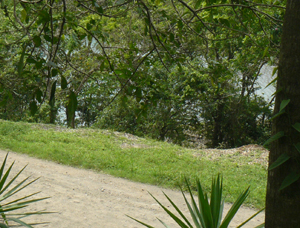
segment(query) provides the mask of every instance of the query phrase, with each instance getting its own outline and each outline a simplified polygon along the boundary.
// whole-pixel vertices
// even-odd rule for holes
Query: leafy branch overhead
[[[56,1],[52,0],[30,1],[19,0],[15,1],[3,0],[0,16],[3,22],[0,27],[0,44],[5,51],[2,63],[6,66],[0,77],[1,93],[1,107],[4,111],[3,117],[9,119],[26,119],[51,123],[60,122],[59,113],[65,112],[68,126],[75,127],[78,121],[82,124],[89,126],[97,122],[100,116],[106,117],[105,112],[113,113],[114,107],[132,106],[134,110],[126,115],[136,124],[140,124],[146,115],[168,116],[169,121],[164,121],[153,137],[161,139],[170,137],[177,142],[182,141],[183,133],[188,131],[199,132],[205,124],[204,136],[212,140],[211,145],[215,147],[226,141],[226,147],[237,146],[255,139],[249,135],[252,129],[265,129],[270,107],[255,95],[256,88],[255,83],[264,65],[268,63],[276,63],[278,52],[284,8],[283,4],[265,4],[249,1],[187,1],[181,0],[121,1],[71,0]],[[232,113],[242,117],[239,121],[230,120],[227,124],[219,121]],[[234,123],[252,128],[228,132],[228,125],[234,126]],[[142,127],[144,132],[152,132],[154,122]],[[263,116],[261,123],[251,123],[259,116]],[[185,109],[188,113],[188,119],[181,120]],[[264,133],[251,134],[256,135],[263,141]],[[237,104],[248,105],[252,107],[238,108]],[[208,124],[200,123],[199,119],[204,119]],[[249,109],[249,114],[238,111]],[[170,85],[175,89],[165,89]],[[247,132],[242,137],[238,137],[243,132]],[[165,105],[167,110],[160,110]],[[224,116],[216,114],[223,112]],[[113,119],[118,119],[114,113]],[[184,107],[189,103],[189,108]]]

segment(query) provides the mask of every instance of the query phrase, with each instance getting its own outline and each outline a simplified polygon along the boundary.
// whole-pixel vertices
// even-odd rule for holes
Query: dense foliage
[[[204,139],[212,147],[232,147],[253,142],[262,142],[269,133],[270,105],[256,94],[256,81],[263,66],[267,64],[276,64],[280,39],[284,2],[267,0],[253,1],[206,0],[172,1],[158,0],[144,1],[120,0],[116,1],[46,0],[29,1],[21,0],[14,1],[2,0],[0,15],[1,22],[0,29],[0,118],[15,121],[21,120],[37,122],[66,124],[72,127],[92,125],[124,131],[139,135],[146,135],[163,140],[170,140],[180,144],[188,142],[191,137]]]

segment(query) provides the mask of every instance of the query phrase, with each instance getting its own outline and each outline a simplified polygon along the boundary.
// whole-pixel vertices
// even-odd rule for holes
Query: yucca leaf
[[[264,228],[265,227],[265,223],[263,223],[259,225],[254,228]]]
[[[241,194],[231,207],[221,224],[220,228],[227,228],[232,219],[235,215],[249,194],[249,187],[248,187],[245,192]]]
[[[281,104],[280,105],[280,111],[281,111],[289,104],[290,100],[290,99],[286,100],[282,100]]]
[[[157,218],[166,228],[170,228],[168,225],[158,218]]]
[[[6,224],[8,225],[8,222],[6,218],[6,214],[5,213],[1,213],[1,216]],[[0,206],[0,211],[2,208],[2,206]]]
[[[9,216],[21,216],[23,218],[28,217],[32,215],[36,215],[45,214],[57,213],[58,212],[54,212],[38,211],[34,211],[34,212],[18,213],[10,213]]]
[[[28,204],[33,203],[44,200],[50,198],[48,197],[41,198],[29,200],[17,203],[16,202],[20,201],[36,194],[33,194],[25,197],[20,198],[22,199],[18,199],[14,201],[8,203],[4,205],[3,204],[3,208],[16,207],[28,206]]]
[[[0,188],[2,191],[2,189],[4,185],[11,170],[14,164],[14,161],[9,168],[5,173],[3,177],[1,178],[0,183]]]
[[[8,153],[7,153],[3,162],[1,166],[0,173],[0,179],[2,179],[3,172],[5,167],[8,155]],[[0,188],[1,190],[1,186]]]
[[[40,191],[38,192],[36,192],[29,195],[24,196],[15,200],[11,201],[10,203],[14,203],[22,200],[30,197],[36,195],[40,193]],[[6,203],[2,205],[7,205],[8,203]],[[10,198],[8,197],[6,198],[4,199],[6,199]]]
[[[271,164],[268,170],[271,170],[279,166],[284,163],[288,160],[289,160],[290,156],[285,153],[281,154],[276,160],[276,161]]]
[[[41,222],[39,223],[27,223],[27,224],[32,226],[43,225],[51,223],[49,222]]]
[[[220,208],[220,212],[218,220],[218,227],[219,227],[222,221],[223,212],[224,208],[225,200],[222,200],[222,202]]]
[[[165,210],[168,214],[180,227],[185,228],[189,228],[182,220],[175,215],[163,205],[150,193],[149,193],[158,204]]]
[[[15,195],[18,192],[22,190],[28,186],[33,183],[40,178],[37,178],[31,181],[25,185],[22,184],[30,177],[26,178],[21,182],[14,187],[14,188],[7,192],[4,196],[0,198],[1,199],[0,201],[1,201],[10,197],[11,196]],[[38,194],[39,192],[35,193],[33,194]]]
[[[10,181],[0,192],[0,195],[12,184],[23,171],[27,166],[27,165],[23,167]],[[29,177],[26,178],[26,179],[27,180]]]
[[[199,179],[195,182],[197,182],[197,186],[198,196],[200,212],[202,214],[204,222],[205,223],[201,225],[204,227],[208,227],[207,228],[213,227],[212,216],[210,207],[208,199],[207,194],[204,194],[202,188],[201,184]]]
[[[215,228],[219,226],[220,222],[219,220],[220,216],[220,211],[222,199],[222,180],[220,179],[220,175],[218,175],[217,179],[213,179],[212,181],[211,196],[210,206],[213,220],[213,227]]]
[[[26,227],[30,228],[34,228],[32,226],[24,222],[17,218],[11,218],[8,220],[13,221],[14,221],[14,222]]]
[[[125,215],[128,217],[143,225],[149,228],[155,228],[152,226],[147,224],[140,221],[136,219],[131,217],[132,216]]]
[[[183,214],[180,210],[170,198],[163,192],[163,193],[165,196],[175,209],[185,221],[188,225],[188,226],[192,227],[192,226],[188,220]]]
[[[0,214],[2,218],[6,224],[2,223],[0,224],[0,228],[5,227],[3,228],[9,227],[9,220],[19,224],[18,227],[23,226],[31,228],[35,224],[45,224],[43,223],[36,223],[28,224],[20,219],[30,216],[34,214],[43,214],[49,212],[34,212],[15,214],[6,212],[11,212],[26,207],[30,204],[49,198],[49,197],[40,198],[36,199],[28,199],[31,197],[39,193],[39,192],[24,196],[20,198],[15,197],[14,200],[1,205],[0,206]],[[10,174],[14,164],[14,162],[11,164],[5,173],[4,172],[5,167],[8,155],[8,152],[1,166],[0,171],[0,201],[3,201],[14,195],[28,186],[37,180],[38,178],[28,183],[25,183],[28,181],[29,177],[26,178],[16,184],[16,185],[12,186],[23,171],[26,167],[26,166],[22,169],[15,175],[11,178],[8,178]],[[10,179],[8,183],[6,185],[6,180]],[[12,188],[9,190],[10,186]]]
[[[8,212],[20,209],[26,207],[26,205],[24,206],[8,206],[4,208],[1,207],[0,209],[0,213],[1,213],[6,216],[5,213]]]
[[[197,212],[195,212],[190,204],[187,199],[183,192],[182,192],[184,199],[186,203],[186,205],[188,208],[191,216],[197,228],[201,228],[204,226],[200,225],[202,224],[201,220],[202,221],[204,222],[202,217],[201,214],[197,214]],[[199,222],[200,220],[200,223]]]
[[[279,191],[280,191],[287,187],[298,180],[300,177],[300,173],[294,172],[293,171],[289,173],[283,181],[279,189]]]
[[[2,207],[6,207],[10,205],[17,204],[17,202],[24,200],[33,196],[39,193],[35,193],[33,194],[27,195],[23,197],[17,199],[6,203],[2,205]]]
[[[25,187],[24,185],[21,189],[21,186],[30,178],[28,177],[26,178],[22,181],[16,185],[11,189],[4,194],[4,195],[0,197],[0,201],[3,201],[7,199],[15,194],[24,188]]]
[[[204,218],[202,213],[201,211],[200,202],[199,205],[200,208],[197,207],[195,200],[193,195],[189,184],[187,179],[185,179],[188,189],[188,191],[190,195],[193,208],[194,209],[195,219],[197,219],[197,225],[199,224],[200,226],[199,222],[201,223],[201,227],[206,227],[205,222],[205,218]],[[187,200],[185,199],[187,203],[188,204]],[[198,198],[199,200],[199,195]]]
[[[241,224],[235,228],[239,228],[243,226],[247,223],[252,219],[255,217],[264,210],[266,209],[264,208],[260,210],[253,215]]]

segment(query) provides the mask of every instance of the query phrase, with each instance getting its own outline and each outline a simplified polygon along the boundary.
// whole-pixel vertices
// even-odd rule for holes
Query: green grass
[[[82,168],[105,172],[112,175],[129,179],[139,182],[152,184],[170,188],[178,188],[178,186],[184,186],[184,178],[186,177],[191,180],[192,187],[195,189],[194,183],[196,178],[200,178],[205,190],[209,190],[212,176],[219,173],[223,174],[224,180],[224,194],[227,202],[232,202],[236,199],[238,195],[250,185],[251,192],[246,204],[258,208],[264,208],[267,170],[263,165],[257,164],[249,164],[249,157],[241,156],[223,156],[215,160],[209,158],[201,155],[201,151],[196,151],[200,156],[194,156],[195,150],[189,149],[164,142],[159,142],[154,140],[135,137],[126,137],[126,134],[116,133],[106,130],[84,129],[78,129],[74,130],[53,125],[32,124],[19,122],[18,123],[0,120],[0,148],[6,150],[10,150],[43,159],[54,161],[58,163]]]

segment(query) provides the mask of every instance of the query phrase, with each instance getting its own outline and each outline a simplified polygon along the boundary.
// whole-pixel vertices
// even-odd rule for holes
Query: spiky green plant
[[[227,228],[229,224],[249,194],[249,188],[246,189],[237,199],[231,207],[227,213],[223,220],[222,219],[224,204],[224,199],[222,199],[223,185],[223,179],[219,174],[217,177],[212,179],[211,195],[210,199],[207,194],[208,193],[204,193],[199,178],[196,182],[197,186],[197,190],[198,206],[193,195],[189,184],[187,180],[186,181],[188,192],[191,198],[191,203],[189,203],[183,191],[181,190],[186,204],[188,208],[193,221],[194,227],[191,223],[178,207],[175,204],[163,191],[163,193],[168,200],[180,216],[177,216],[168,209],[161,203],[150,193],[149,193],[154,199],[167,213],[180,227],[185,228]],[[238,226],[238,228],[244,225],[259,213],[263,210],[261,210],[255,214]],[[149,228],[154,228],[153,226],[149,225],[138,220],[128,216],[129,217],[143,225]],[[166,223],[159,219],[159,220],[166,228],[170,228],[166,224]],[[265,226],[262,224],[255,228],[261,228]]]
[[[23,221],[23,218],[33,215],[44,214],[50,212],[25,212],[17,213],[19,209],[27,207],[29,204],[33,203],[49,198],[49,197],[35,199],[31,198],[40,192],[36,192],[19,198],[17,195],[20,191],[27,187],[36,181],[38,178],[28,182],[29,176],[16,184],[15,183],[16,180],[26,167],[23,168],[15,175],[9,180],[9,176],[13,167],[14,161],[10,166],[4,173],[4,171],[8,155],[8,153],[4,160],[0,169],[0,213],[1,217],[0,222],[0,228],[8,228],[12,226],[11,224],[15,224],[19,226],[26,227],[33,227],[33,225],[42,224],[40,223],[33,223],[29,224]],[[14,200],[10,198],[14,196]]]

